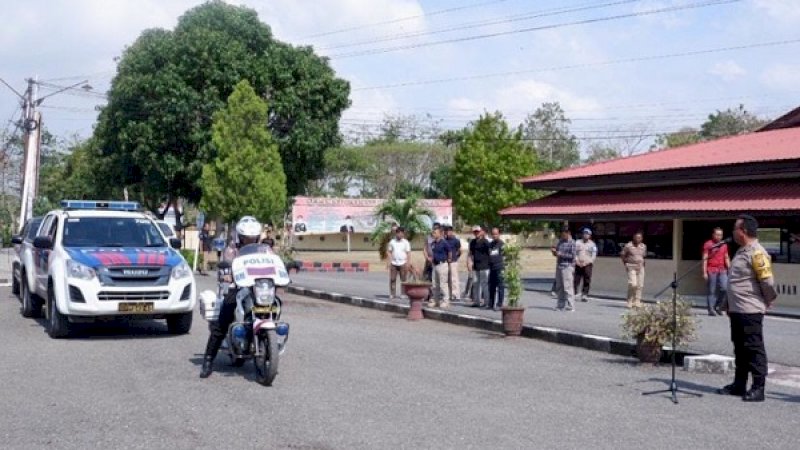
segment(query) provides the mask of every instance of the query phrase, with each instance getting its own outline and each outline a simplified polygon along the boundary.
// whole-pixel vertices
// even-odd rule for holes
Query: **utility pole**
[[[27,78],[28,86],[24,94],[18,92],[1,78],[0,81],[20,98],[23,112],[21,122],[24,135],[23,143],[24,147],[24,154],[22,176],[21,204],[18,228],[21,230],[27,220],[33,216],[34,206],[38,191],[41,138],[41,114],[36,110],[45,99],[70,89],[83,85],[81,89],[88,90],[92,89],[85,80],[70,86],[64,87],[39,99],[38,94],[39,81],[35,78]]]
[[[23,184],[22,189],[19,227],[24,226],[25,222],[33,216],[34,203],[38,189],[38,171],[40,160],[41,115],[36,109],[37,104],[38,86],[35,79],[28,78],[28,86],[23,101],[23,112],[22,125],[25,135],[23,143],[25,147],[23,169]]]

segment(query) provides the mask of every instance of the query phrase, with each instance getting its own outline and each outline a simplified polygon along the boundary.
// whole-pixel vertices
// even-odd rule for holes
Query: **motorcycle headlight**
[[[253,288],[256,304],[263,306],[271,305],[274,301],[275,297],[275,287],[274,282],[270,279],[266,279],[257,281]]]
[[[96,276],[95,270],[85,265],[72,260],[67,260],[67,276],[70,278],[86,280],[93,280]]]
[[[174,279],[180,279],[190,277],[192,276],[192,270],[188,264],[183,262],[173,268],[171,272],[171,277]]]

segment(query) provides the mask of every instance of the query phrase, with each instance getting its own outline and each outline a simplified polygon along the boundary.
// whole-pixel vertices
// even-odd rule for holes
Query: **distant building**
[[[760,221],[760,241],[773,256],[780,307],[800,308],[800,186],[800,107],[753,133],[648,153],[525,178],[521,181],[526,188],[554,192],[547,196],[524,205],[503,210],[502,215],[512,219],[566,220],[573,232],[587,225],[593,230],[600,256],[595,264],[593,290],[620,291],[624,283],[618,256],[621,246],[628,242],[636,231],[643,231],[649,254],[645,293],[654,294],[669,284],[675,271],[681,273],[701,258],[702,246],[714,227],[721,226],[727,236],[731,236],[735,214],[750,213]],[[699,269],[681,284],[681,294],[702,295],[706,291]]]

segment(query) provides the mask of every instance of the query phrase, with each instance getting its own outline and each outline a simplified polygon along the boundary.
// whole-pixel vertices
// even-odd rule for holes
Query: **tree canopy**
[[[484,114],[466,131],[461,145],[455,157],[455,163],[452,175],[452,186],[454,205],[459,215],[468,222],[489,225],[498,224],[500,220],[499,211],[504,208],[523,203],[531,199],[536,194],[524,188],[518,180],[523,177],[533,175],[540,171],[535,154],[523,143],[521,130],[511,131],[501,113]]]
[[[239,81],[247,79],[257,95],[270,101],[265,120],[278,146],[290,194],[304,192],[307,180],[319,176],[323,166],[323,150],[339,144],[338,121],[342,111],[349,105],[349,83],[336,77],[326,59],[315,55],[310,47],[295,47],[275,39],[268,25],[259,21],[256,11],[214,0],[190,10],[180,18],[174,30],[153,29],[144,31],[136,41],[123,52],[109,94],[109,102],[101,111],[95,133],[105,164],[114,168],[116,182],[135,191],[152,210],[166,198],[173,199],[181,197],[197,203],[201,196],[199,181],[202,167],[217,156],[218,145],[211,145],[211,126],[214,113],[221,109]]]
[[[569,126],[571,121],[567,118],[563,109],[557,101],[553,103],[544,103],[531,114],[527,116],[522,126],[522,136],[534,147],[539,161],[549,166],[547,169],[558,170],[576,165],[580,162],[580,145],[576,136],[570,133]]]
[[[201,208],[213,216],[221,218],[227,222],[233,222],[245,215],[251,215],[263,222],[271,222],[284,211],[286,204],[286,179],[281,162],[277,144],[272,137],[267,125],[268,109],[266,102],[260,99],[247,81],[242,80],[228,99],[227,107],[214,115],[212,130],[212,142],[218,158],[203,167],[201,181],[202,195]]]
[[[709,115],[705,122],[699,128],[685,127],[676,132],[659,135],[653,147],[658,148],[670,148],[707,141],[729,136],[734,136],[754,131],[768,123],[768,120],[762,119],[746,110],[744,106],[740,104],[737,108],[729,108],[723,111],[718,110],[714,113]]]

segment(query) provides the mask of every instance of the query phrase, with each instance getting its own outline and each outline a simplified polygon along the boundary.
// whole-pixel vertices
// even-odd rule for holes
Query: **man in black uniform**
[[[229,328],[235,317],[237,289],[231,288],[224,299],[220,309],[218,320],[209,323],[210,334],[207,343],[200,378],[208,378],[213,370],[213,362],[225,338]],[[238,249],[250,244],[258,244],[262,230],[261,224],[253,217],[245,216],[236,224],[236,232],[238,236],[238,243],[236,247],[227,247],[224,253],[223,261],[229,263],[238,256]],[[230,283],[233,281],[229,264],[227,268],[220,268],[219,280]]]

